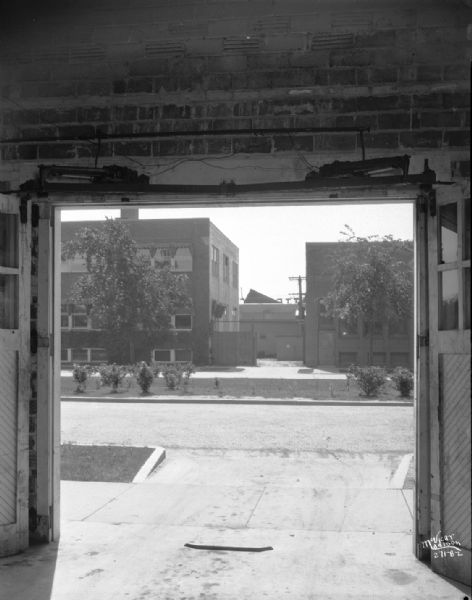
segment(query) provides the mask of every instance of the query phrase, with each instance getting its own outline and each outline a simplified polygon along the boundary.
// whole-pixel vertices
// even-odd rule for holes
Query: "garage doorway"
[[[416,499],[415,522],[416,526],[415,541],[415,552],[417,556],[425,558],[428,550],[426,542],[432,536],[431,518],[428,510],[420,511],[419,507],[429,506],[429,481],[430,463],[429,444],[431,440],[429,436],[432,416],[427,383],[429,378],[421,376],[426,373],[424,366],[431,365],[431,357],[438,348],[426,345],[425,341],[430,315],[428,311],[424,309],[429,292],[426,279],[426,265],[436,264],[437,252],[431,244],[431,235],[429,246],[426,242],[425,235],[427,229],[431,232],[436,230],[436,214],[432,208],[435,200],[434,193],[420,194],[415,198],[416,208],[417,261],[418,268],[417,275],[419,284],[417,288],[417,299],[420,309],[417,324],[419,339],[417,350],[418,359],[421,366],[417,378],[418,385],[416,414],[417,420],[417,481],[418,485]],[[456,347],[457,354],[461,354],[471,349]],[[466,270],[470,264],[466,258],[462,267]],[[405,199],[412,201],[414,194]],[[57,206],[61,205],[64,201],[58,200]],[[56,411],[58,411],[58,401],[56,400]],[[464,391],[459,395],[464,399]],[[467,565],[467,557],[463,564]],[[464,280],[468,276],[464,273]],[[110,203],[117,204],[116,200]]]

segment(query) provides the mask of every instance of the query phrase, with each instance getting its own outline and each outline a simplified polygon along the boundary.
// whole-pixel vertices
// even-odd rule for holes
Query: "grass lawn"
[[[62,444],[61,449],[61,480],[112,482],[121,482],[125,483],[132,482],[141,467],[154,450],[154,448],[113,446],[92,446],[69,444]]]
[[[167,390],[163,377],[154,380],[148,397],[155,396],[202,396],[240,398],[245,397],[280,398],[305,398],[319,400],[359,400],[366,399],[361,393],[357,385],[352,382],[348,388],[346,380],[288,379],[268,379],[230,378],[218,379],[218,386],[214,377],[206,379],[190,379],[187,386],[182,385],[179,390]],[[100,387],[99,378],[93,377],[87,381],[86,391],[80,394],[76,392],[76,385],[71,377],[62,377],[61,392],[63,396],[77,395],[95,397],[112,396],[110,386]],[[127,378],[116,395],[117,398],[141,397],[141,391],[133,377]],[[391,382],[387,382],[377,398],[386,401],[411,400],[402,398]]]

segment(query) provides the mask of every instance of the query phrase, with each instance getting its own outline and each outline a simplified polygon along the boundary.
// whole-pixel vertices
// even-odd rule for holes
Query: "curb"
[[[308,406],[342,406],[409,407],[414,405],[413,401],[397,401],[361,400],[357,401],[347,400],[315,400],[259,399],[218,398],[212,399],[195,397],[186,399],[181,397],[144,398],[140,397],[120,398],[107,396],[101,397],[62,396],[60,401],[67,402],[86,402],[130,404],[213,404],[218,405],[222,404],[237,405]]]
[[[155,469],[161,464],[166,457],[166,450],[162,447],[155,447],[154,451],[142,466],[138,472],[133,479],[132,483],[140,483],[144,482],[151,473]]]

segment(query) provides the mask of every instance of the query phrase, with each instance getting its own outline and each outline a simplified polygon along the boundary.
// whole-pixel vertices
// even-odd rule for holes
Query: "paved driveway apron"
[[[411,453],[379,451],[375,453],[358,452],[324,449],[321,443],[300,444],[300,450],[262,449],[258,438],[251,444],[246,430],[243,446],[239,447],[241,408],[232,412],[233,431],[227,421],[209,419],[216,409],[206,409],[202,423],[222,429],[228,448],[167,448],[167,458],[144,483],[133,484],[62,481],[62,535],[59,545],[30,549],[24,556],[0,561],[0,593],[10,600],[82,600],[86,598],[105,600],[269,600],[390,599],[463,599],[465,595],[415,560],[412,551],[412,491],[407,484]],[[151,423],[163,423],[165,409],[135,407],[147,422],[141,434],[156,435]],[[172,408],[174,422],[200,427],[194,408],[181,413]],[[337,409],[336,420],[345,415],[356,436],[369,434],[356,426],[353,409]],[[85,436],[104,407],[86,407],[89,422],[82,430]],[[309,409],[322,437],[322,415],[328,410],[315,406]],[[112,443],[105,419],[91,435]],[[122,436],[134,437],[130,420],[128,429],[119,428]],[[259,553],[245,550],[269,547],[273,548]],[[260,417],[261,408],[253,408],[252,417]],[[393,423],[393,412],[383,418]],[[409,411],[387,407],[386,411]],[[286,414],[285,427],[292,423]],[[306,413],[307,427],[313,426]],[[363,407],[362,411],[380,410]],[[272,433],[284,431],[274,427]]]
[[[194,450],[170,450],[166,460],[146,482],[138,485],[63,482],[64,525],[52,600],[92,598],[110,599],[209,600],[289,599],[293,600],[343,598],[462,598],[452,586],[441,580],[413,558],[411,543],[412,516],[411,491],[402,489],[409,460],[405,455],[317,452]],[[201,546],[231,546],[234,550],[189,548],[186,543]],[[264,552],[250,552],[243,549],[273,547]]]

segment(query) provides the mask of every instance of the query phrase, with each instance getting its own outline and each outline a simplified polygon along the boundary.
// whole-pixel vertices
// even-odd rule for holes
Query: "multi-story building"
[[[251,290],[239,308],[240,312],[240,331],[251,331],[256,338],[257,358],[275,358],[279,360],[303,360],[303,322],[298,317],[298,304],[284,304],[255,291]]]
[[[152,265],[167,263],[174,272],[187,275],[190,295],[192,300],[192,309],[172,316],[171,322],[172,326],[171,334],[157,339],[151,353],[136,349],[135,360],[178,361],[192,361],[196,364],[207,364],[212,360],[217,363],[217,356],[210,357],[212,331],[238,331],[239,250],[208,218],[138,220],[138,210],[122,210],[122,215],[141,254],[148,257]],[[74,305],[71,301],[71,292],[74,282],[87,270],[83,260],[70,260],[62,263],[62,312],[61,317],[62,335],[62,363],[101,362],[107,359],[101,340],[101,333],[83,306]],[[85,226],[96,226],[97,222],[82,222],[62,222],[62,242],[70,240],[76,232]]]
[[[337,249],[348,246],[348,242],[331,242],[327,243],[306,243],[306,307],[305,330],[305,361],[308,366],[313,367],[329,366],[344,369],[353,364],[367,364],[369,340],[363,334],[365,325],[360,318],[355,324],[324,316],[322,301],[332,287],[331,257]],[[400,365],[413,369],[413,304],[410,317],[400,321],[374,324],[373,357],[372,362],[376,365],[392,368]]]

